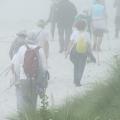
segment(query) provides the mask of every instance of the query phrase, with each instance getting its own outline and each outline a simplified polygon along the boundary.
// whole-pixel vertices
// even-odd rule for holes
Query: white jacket
[[[12,60],[13,61],[11,61],[14,66],[14,69],[16,74],[19,79],[26,79],[26,76],[23,69],[24,59],[25,53],[27,49],[25,45],[23,45],[14,56]],[[43,48],[40,48],[39,52],[41,59],[41,60],[43,67],[44,70],[47,70],[47,65],[46,58],[44,53]],[[27,45],[31,48],[35,48],[38,46],[36,45]]]

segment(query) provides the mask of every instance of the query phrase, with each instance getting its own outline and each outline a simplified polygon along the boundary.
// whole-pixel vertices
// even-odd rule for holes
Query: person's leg
[[[97,46],[97,40],[96,31],[94,31],[93,36],[93,50],[96,50]]]
[[[74,84],[77,85],[78,77],[78,73],[79,75],[78,70],[78,54],[76,52],[74,56],[75,57],[73,62],[74,66]]]
[[[58,29],[59,39],[60,51],[59,50],[60,53],[64,51],[64,27],[63,27],[60,25],[58,25]]]
[[[36,110],[37,98],[36,84],[36,81],[34,80],[29,80],[28,87],[30,87],[26,89],[28,89],[27,92],[28,95],[27,98],[28,101],[25,102],[27,102],[29,106],[28,105],[29,110],[34,111]]]
[[[23,100],[22,92],[20,86],[16,86],[16,94],[17,100],[16,98],[17,102],[17,109],[18,113],[21,113],[23,110],[24,103]]]
[[[70,36],[72,32],[72,26],[69,26],[65,28],[65,47],[64,45],[65,49],[64,47],[65,51],[66,51],[68,47],[68,45],[70,41]]]
[[[78,77],[77,73],[78,75],[78,71],[77,68],[78,70],[78,65],[76,64],[74,64],[74,83],[76,86],[77,83],[77,78],[78,80],[77,75]]]
[[[96,55],[97,64],[99,65],[100,63],[100,54],[101,48],[100,47],[102,46],[100,46],[102,42],[102,38],[98,36],[97,38],[97,42]]]
[[[77,85],[80,86],[80,82],[82,78],[84,71],[86,63],[87,57],[86,55],[81,55],[79,59],[78,68],[78,76],[76,77],[78,77],[77,81]]]
[[[56,24],[55,22],[51,22],[51,31],[52,39],[54,42],[54,36]]]
[[[36,97],[37,98],[35,90],[36,89],[32,86],[35,86],[33,84],[35,83],[30,80],[25,80],[23,84],[22,82],[22,91],[23,101],[24,107],[23,105],[24,109],[24,112],[29,113],[32,111],[34,111],[36,108],[36,99],[37,101]]]
[[[98,31],[98,43],[97,47],[98,51],[101,51],[101,45],[103,40],[104,32],[102,29]]]
[[[102,38],[103,37],[98,37],[97,42],[97,51],[101,51]]]
[[[18,113],[23,116],[24,116],[24,114],[29,110],[28,106],[29,107],[28,103],[30,102],[28,102],[29,100],[28,94],[29,95],[27,91],[28,91],[28,87],[26,86],[26,82],[22,80],[21,84],[17,85],[16,88],[17,104]]]
[[[37,94],[36,85],[36,81],[32,81],[32,99],[31,97],[32,101],[31,99],[32,103],[32,110],[35,111],[36,111],[37,103]]]

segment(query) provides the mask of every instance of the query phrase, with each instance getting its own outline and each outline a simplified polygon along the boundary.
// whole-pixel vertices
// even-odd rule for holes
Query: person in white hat
[[[42,79],[47,70],[46,59],[43,48],[39,46],[37,41],[36,43],[36,35],[34,33],[30,33],[32,34],[29,34],[24,45],[21,46],[18,51],[14,56],[11,62],[12,64],[12,72],[15,79],[16,92],[17,100],[17,105],[18,111],[23,114],[24,114],[24,111],[29,110],[34,110],[36,109],[37,95],[39,94],[37,90],[40,86],[41,85],[39,80],[41,76],[39,75],[43,74]],[[39,51],[37,51],[38,58],[34,59],[35,60],[39,58],[39,66],[37,66],[41,69],[38,69],[37,76],[33,77],[28,77],[28,76],[25,72],[25,64],[26,54],[29,58],[28,54],[30,50],[31,51],[35,52],[35,49]],[[47,84],[46,82],[46,86],[42,86],[45,90],[47,86]],[[33,57],[35,55],[34,53]],[[29,59],[28,63],[30,61]],[[32,68],[33,70],[35,69],[33,68]],[[29,67],[31,66],[26,66]]]
[[[16,52],[17,54],[18,49],[23,45],[25,40],[27,36],[27,34],[26,30],[23,30],[21,31],[16,34],[17,36],[17,37],[12,43],[10,47],[9,54],[11,60]]]

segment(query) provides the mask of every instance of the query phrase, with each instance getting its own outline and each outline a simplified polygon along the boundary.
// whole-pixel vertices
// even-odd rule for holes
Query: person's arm
[[[44,50],[46,58],[47,59],[48,59],[49,53],[49,43],[50,42],[46,41],[44,43]]]
[[[49,53],[49,35],[46,31],[44,35],[44,37],[45,35],[44,40],[43,46],[46,58],[47,59],[48,59]]]
[[[17,38],[12,42],[12,43],[9,50],[9,56],[11,60],[12,60],[12,59],[14,55],[13,53],[14,53],[17,41],[18,41]]]
[[[75,39],[76,41],[77,35],[78,33],[75,31],[77,30],[73,31],[72,36],[71,34],[70,42],[68,46],[67,50],[65,54],[66,59],[67,57],[70,53],[75,44]]]
[[[16,59],[16,54],[15,54],[12,59],[11,62],[11,71],[13,75],[15,75],[15,71],[14,66]]]
[[[10,67],[12,75],[12,78],[10,80],[10,86],[14,84],[15,82],[15,75],[16,77],[15,71],[15,67],[16,55],[14,55],[11,61],[11,66]]]
[[[74,46],[74,41],[70,41],[70,44],[69,42],[68,48],[65,54],[65,58],[67,58],[67,57],[70,53],[72,49]]]

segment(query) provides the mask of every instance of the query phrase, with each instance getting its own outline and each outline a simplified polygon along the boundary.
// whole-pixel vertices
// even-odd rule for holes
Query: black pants
[[[70,39],[70,36],[72,32],[72,25],[66,26],[58,24],[58,30],[59,38],[60,50],[63,51],[67,49]]]
[[[71,52],[70,58],[72,62],[74,65],[74,83],[76,86],[80,86],[80,82],[82,78],[86,63],[87,57],[87,53],[83,54],[78,54],[80,53],[75,52],[74,48]]]

